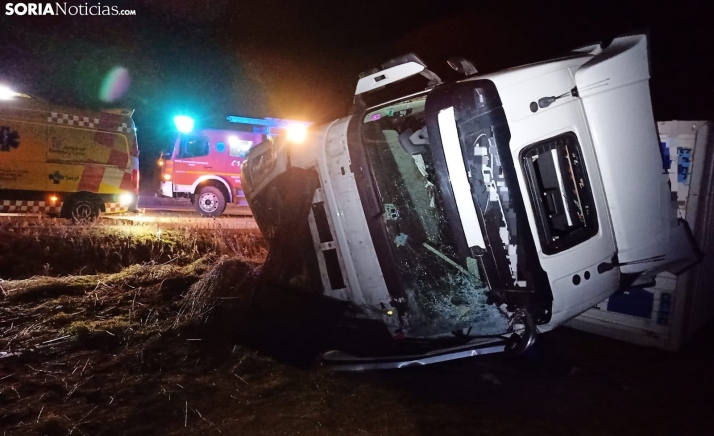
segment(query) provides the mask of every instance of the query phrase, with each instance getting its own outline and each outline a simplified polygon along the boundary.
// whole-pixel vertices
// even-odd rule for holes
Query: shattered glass
[[[482,279],[477,259],[458,257],[452,234],[462,229],[451,229],[445,217],[433,163],[428,147],[424,116],[425,96],[377,109],[364,117],[363,140],[384,210],[383,219],[392,244],[391,250],[408,297],[408,313],[404,318],[405,327],[410,336],[433,336],[450,335],[457,330],[473,336],[503,334],[509,330],[507,315],[489,301],[489,289]],[[412,144],[400,143],[399,136],[410,130],[417,133],[411,134]]]

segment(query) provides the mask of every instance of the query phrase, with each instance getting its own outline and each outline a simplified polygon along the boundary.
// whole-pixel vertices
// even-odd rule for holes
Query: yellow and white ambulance
[[[0,87],[0,212],[25,212],[58,215],[76,220],[90,220],[102,213],[114,213],[135,210],[139,184],[138,148],[134,123],[131,117],[133,110],[114,109],[97,112],[56,106],[31,96]]]

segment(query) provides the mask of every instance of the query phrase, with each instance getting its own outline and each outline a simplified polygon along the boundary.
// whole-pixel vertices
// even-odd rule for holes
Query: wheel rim
[[[87,220],[92,218],[93,214],[92,206],[89,203],[83,202],[75,205],[72,212],[73,218],[77,220]]]
[[[207,192],[202,194],[199,199],[199,205],[202,211],[209,213],[214,212],[218,209],[218,202],[219,204],[218,198],[215,194]]]

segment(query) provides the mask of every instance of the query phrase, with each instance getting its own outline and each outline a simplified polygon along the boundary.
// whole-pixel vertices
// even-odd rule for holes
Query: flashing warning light
[[[233,123],[252,125],[253,127],[253,133],[265,134],[269,136],[275,136],[283,134],[295,127],[296,129],[295,138],[298,139],[303,135],[296,126],[301,126],[305,129],[313,123],[309,122],[266,117],[262,119],[256,118],[237,116],[228,116],[226,121]],[[302,140],[296,140],[295,142],[300,142],[304,141],[304,137]]]
[[[300,144],[304,142],[307,136],[307,126],[300,124],[294,124],[296,125],[291,125],[286,128],[286,135],[288,140],[292,142]]]
[[[157,161],[158,166],[163,166],[164,164],[164,163],[163,159],[161,159]]]
[[[182,133],[189,133],[193,130],[194,126],[194,120],[190,117],[183,115],[179,115],[174,117],[174,122],[178,131]]]
[[[168,181],[171,180],[171,174],[164,174],[163,176],[164,180]]]
[[[51,196],[50,199],[51,202],[56,202],[58,199],[59,198],[55,196]]]

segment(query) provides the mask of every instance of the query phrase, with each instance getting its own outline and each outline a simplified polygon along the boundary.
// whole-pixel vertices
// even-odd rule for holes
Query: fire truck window
[[[229,138],[229,153],[231,157],[244,157],[253,144],[252,141],[241,140],[234,138]]]
[[[208,138],[202,137],[185,137],[181,139],[180,150],[180,157],[185,158],[191,158],[205,156],[209,154],[209,142]]]

